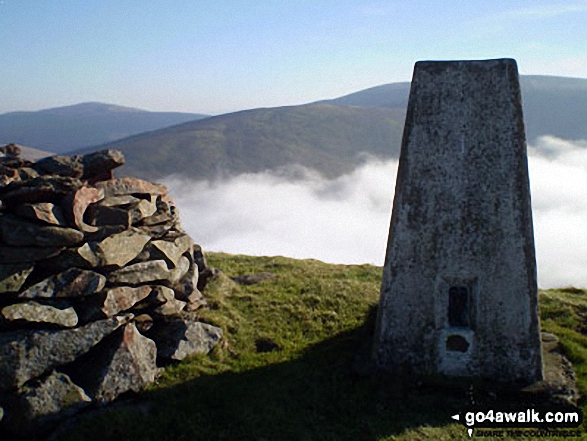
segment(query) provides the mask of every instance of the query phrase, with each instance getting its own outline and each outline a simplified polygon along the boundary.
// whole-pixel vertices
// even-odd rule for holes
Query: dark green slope
[[[127,164],[122,171],[127,174],[156,179],[172,174],[178,174],[197,179],[211,178],[229,174],[264,171],[294,164],[298,164],[318,170],[327,176],[332,177],[350,171],[361,162],[363,152],[382,157],[389,157],[393,146],[398,146],[403,128],[403,112],[380,108],[369,108],[337,106],[322,104],[250,110],[218,116],[182,124],[153,132],[138,135],[91,149],[113,148],[122,150],[127,157]],[[396,157],[399,150],[395,147]]]
[[[158,129],[184,122],[203,118],[208,115],[173,112],[153,112],[137,109],[100,103],[83,103],[74,105],[31,112],[13,112],[0,115],[0,138],[5,142],[17,143],[58,153],[62,153],[127,137],[135,134]]]

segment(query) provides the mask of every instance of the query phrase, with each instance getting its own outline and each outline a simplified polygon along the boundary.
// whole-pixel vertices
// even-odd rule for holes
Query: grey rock
[[[88,351],[105,337],[130,320],[132,315],[124,317],[119,317],[98,321],[76,329],[38,331],[13,331],[0,334],[0,389],[8,389],[21,386],[30,379],[35,378],[55,367],[69,363],[73,361]]]
[[[9,204],[15,203],[20,204],[26,202],[54,202],[59,200],[64,196],[77,189],[81,188],[82,182],[77,178],[58,176],[39,176],[39,177],[22,181],[13,181],[4,187],[0,188],[0,198],[4,201]]]
[[[129,323],[106,342],[92,350],[92,356],[80,361],[71,373],[72,378],[85,389],[96,402],[108,402],[113,400],[121,394],[130,391],[139,391],[154,380],[157,374],[156,358],[157,350],[155,343],[151,340],[141,335],[133,323]]]
[[[81,162],[83,166],[83,179],[88,179],[94,181],[104,181],[112,178],[112,170],[124,164],[125,162],[125,158],[121,151],[112,149],[108,149],[84,155],[81,159]]]
[[[17,292],[25,282],[27,278],[34,268],[34,264],[0,264],[0,293],[7,292]]]
[[[152,290],[150,286],[131,287],[127,286],[122,286],[110,289],[106,292],[101,310],[108,318],[115,315],[122,311],[128,310],[136,304],[149,296]]]
[[[23,217],[44,222],[44,223],[61,226],[66,226],[66,221],[60,208],[53,203],[43,202],[34,204],[25,204],[17,206],[15,210],[16,214]]]
[[[49,157],[43,158],[37,161],[33,166],[36,171],[42,175],[56,175],[76,178],[80,178],[83,173],[83,166],[81,162],[81,155],[66,156],[56,155]]]
[[[23,320],[29,322],[56,324],[65,327],[72,327],[76,326],[78,322],[78,318],[74,308],[70,307],[65,309],[61,309],[48,305],[43,305],[33,301],[15,304],[3,307],[0,314],[8,321]]]
[[[151,243],[154,249],[158,251],[161,256],[169,261],[172,265],[172,267],[177,267],[180,259],[183,254],[191,250],[193,245],[192,241],[188,235],[183,235],[173,241],[157,240],[152,241]]]
[[[119,267],[122,267],[134,259],[143,249],[151,238],[147,235],[135,229],[127,230],[121,233],[112,235],[101,241],[93,244],[93,250],[99,261],[101,266],[115,265]]]
[[[188,258],[182,255],[179,260],[177,266],[173,269],[169,271],[168,279],[172,284],[176,284],[178,282],[186,275],[189,270],[191,264]]]
[[[112,207],[127,206],[134,203],[139,203],[140,199],[131,195],[124,195],[122,196],[113,196],[107,197],[98,203],[99,206]]]
[[[104,288],[106,281],[106,277],[93,271],[72,268],[56,275],[51,276],[36,284],[31,286],[19,294],[20,298],[32,299],[39,298],[54,298],[89,296],[100,291]]]
[[[77,245],[83,241],[84,237],[83,233],[75,229],[62,227],[41,225],[26,221],[13,215],[2,215],[0,218],[0,232],[3,242],[9,245],[17,246],[58,247],[65,247]]]
[[[153,291],[157,303],[161,303],[153,311],[157,314],[165,316],[176,315],[180,313],[186,306],[186,302],[176,299],[175,294],[173,289],[163,286],[154,286]]]
[[[166,195],[167,193],[167,188],[162,185],[153,183],[136,178],[126,177],[125,178],[115,179],[96,183],[96,187],[104,190],[105,197],[139,194]]]
[[[155,281],[169,280],[170,272],[165,261],[163,260],[155,260],[153,261],[142,262],[124,267],[109,274],[108,279],[110,283],[119,284],[126,284],[135,285]]]
[[[151,196],[151,200],[142,199],[137,203],[131,206],[130,212],[131,214],[133,224],[137,223],[141,221],[145,218],[152,216],[157,210],[154,196]]]
[[[149,331],[148,336],[156,342],[158,350],[158,356],[164,359],[178,360],[182,360],[186,357],[193,354],[205,354],[211,351],[213,347],[217,345],[221,339],[223,334],[220,328],[207,324],[196,321],[190,318],[173,317],[158,323]]]
[[[23,387],[13,402],[4,424],[12,433],[29,434],[42,430],[46,426],[59,420],[72,415],[90,404],[91,399],[82,388],[73,383],[67,375],[53,371],[46,376],[30,383]]]

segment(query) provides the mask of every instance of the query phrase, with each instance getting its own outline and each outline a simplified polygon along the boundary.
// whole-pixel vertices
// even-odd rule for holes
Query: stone
[[[156,281],[168,280],[170,276],[170,272],[165,261],[163,260],[155,260],[153,261],[141,262],[124,267],[109,274],[108,279],[109,282],[115,284],[123,284],[136,285]]]
[[[13,143],[9,143],[11,144],[7,144],[0,148],[0,153],[5,156],[8,157],[13,158],[17,158],[21,157],[21,151],[20,147]]]
[[[48,224],[60,226],[65,226],[67,223],[60,208],[52,203],[44,202],[33,204],[24,204],[17,206],[14,212],[18,215],[29,219],[41,221]]]
[[[179,260],[176,268],[170,269],[168,279],[171,284],[175,284],[179,282],[188,272],[192,263],[189,260],[186,256],[182,255]]]
[[[17,264],[0,264],[0,293],[9,292],[15,292],[19,291],[34,268],[34,264],[21,263]]]
[[[92,233],[98,231],[97,227],[86,224],[84,220],[84,215],[88,206],[104,198],[104,190],[91,187],[83,187],[71,193],[64,198],[61,204],[62,209],[69,222],[74,225],[79,229],[84,232]]]
[[[33,301],[15,304],[3,307],[0,314],[8,321],[23,320],[29,322],[55,324],[64,327],[72,327],[76,326],[78,322],[78,318],[74,308],[70,307],[65,309],[61,309],[48,305],[43,305]]]
[[[150,286],[131,287],[127,286],[121,286],[107,290],[101,310],[108,318],[133,307],[137,303],[148,297],[152,290]]]
[[[80,159],[83,166],[83,174],[82,178],[90,180],[94,182],[112,179],[112,170],[124,164],[125,162],[125,157],[121,151],[112,149],[104,150],[87,154]]]
[[[502,59],[484,61],[418,62],[415,66],[402,144],[376,328],[374,358],[379,369],[393,373],[399,373],[484,378],[502,382],[532,383],[542,378],[542,366],[537,297],[536,266],[525,137],[517,67],[514,60]]]
[[[83,171],[83,166],[81,162],[81,156],[77,155],[67,156],[55,155],[38,160],[32,167],[41,175],[54,175],[78,178],[82,177]]]
[[[65,247],[77,245],[83,242],[84,236],[82,232],[71,228],[45,225],[41,225],[26,221],[13,215],[8,214],[0,216],[0,234],[4,243],[18,247],[20,246],[55,247]]]
[[[4,187],[0,188],[0,198],[11,205],[14,201],[18,204],[29,202],[33,203],[38,202],[55,202],[72,192],[82,187],[82,181],[76,178],[59,176],[39,176],[39,177],[22,181],[13,181]]]
[[[167,188],[162,185],[153,183],[136,178],[128,177],[117,179],[113,179],[95,184],[97,188],[104,190],[105,197],[118,196],[137,194],[166,195],[167,193]]]
[[[179,261],[183,254],[191,250],[193,243],[191,239],[188,235],[184,235],[172,241],[156,240],[151,242],[152,247],[159,252],[159,255],[167,260],[171,265],[171,267],[178,267]]]
[[[18,175],[21,180],[25,180],[35,178],[39,176],[39,174],[37,171],[30,167],[22,167],[18,169]]]
[[[134,224],[138,223],[144,219],[153,215],[157,210],[155,201],[153,200],[141,199],[138,203],[132,205],[130,211],[132,219],[132,223]],[[150,198],[154,199],[154,197]]]
[[[26,331],[15,331],[0,333],[0,389],[8,389],[21,386],[30,379],[35,378],[54,368],[71,362],[87,352],[105,337],[130,320],[132,315],[124,317],[118,317],[94,322],[80,328],[60,330]]]
[[[112,207],[128,206],[134,203],[139,203],[140,199],[131,195],[124,195],[122,196],[115,196],[107,197],[98,203],[99,206]]]
[[[176,315],[180,313],[186,306],[186,302],[176,299],[175,294],[173,289],[163,286],[153,286],[153,292],[155,295],[155,301],[161,304],[152,310],[158,314],[163,316]]]
[[[25,299],[48,298],[67,298],[89,296],[94,294],[102,290],[106,283],[106,277],[96,272],[77,268],[71,268],[61,273],[49,277],[21,292],[17,297]]]
[[[96,402],[102,403],[112,401],[120,395],[129,391],[137,392],[154,381],[158,371],[156,364],[157,347],[153,341],[139,333],[134,323],[128,323],[106,342],[95,349],[91,355],[80,361],[70,375]]]
[[[157,225],[148,226],[142,225],[138,226],[137,228],[154,239],[159,239],[165,236],[174,226],[170,224],[159,224]]]
[[[53,371],[51,373],[28,384],[21,389],[17,397],[13,402],[4,424],[11,432],[21,434],[29,434],[42,430],[48,425],[70,416],[76,413],[91,403],[91,398],[65,374]]]
[[[149,331],[148,336],[154,340],[158,349],[158,355],[160,358],[173,360],[182,360],[189,355],[198,354],[208,354],[220,341],[223,334],[220,328],[193,320],[189,318],[174,317],[158,323]]]
[[[41,248],[37,247],[18,247],[0,246],[0,264],[17,264],[34,262],[47,259],[59,255],[64,248],[46,247]]]
[[[132,214],[129,210],[112,206],[93,205],[89,207],[85,217],[88,223],[93,226],[119,225],[127,229],[132,225]]]
[[[124,231],[120,233],[112,235],[101,241],[91,245],[92,250],[99,260],[101,266],[108,266],[113,265],[122,267],[131,261],[136,258],[150,240],[149,236],[137,230],[132,229]]]

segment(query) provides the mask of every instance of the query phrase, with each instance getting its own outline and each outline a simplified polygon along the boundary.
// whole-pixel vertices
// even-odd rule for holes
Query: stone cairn
[[[0,148],[0,407],[1,429],[20,434],[43,429],[91,404],[106,404],[127,391],[138,391],[155,380],[160,366],[191,354],[208,352],[222,339],[221,329],[198,321],[196,310],[205,304],[201,290],[212,270],[207,268],[203,252],[180,227],[177,209],[164,186],[135,178],[114,179],[112,170],[125,162],[122,153],[115,150],[72,156],[53,156],[34,162],[23,159],[17,146],[10,145]]]

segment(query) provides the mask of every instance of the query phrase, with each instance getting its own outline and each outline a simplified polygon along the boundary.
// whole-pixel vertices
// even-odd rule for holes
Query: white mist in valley
[[[356,264],[366,263],[382,265],[385,255],[397,165],[397,161],[383,161],[371,159],[349,174],[330,180],[310,171],[296,168],[295,173],[271,172],[244,174],[221,181],[188,181],[171,177],[165,181],[174,196],[181,213],[182,225],[204,250],[253,255],[280,255],[298,258],[311,258],[333,263]],[[550,137],[543,137],[528,150],[539,283],[541,287],[579,286],[587,287],[587,197],[587,141],[572,142]]]

